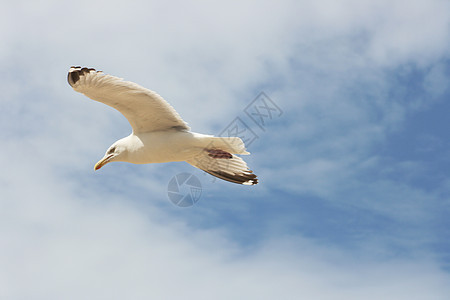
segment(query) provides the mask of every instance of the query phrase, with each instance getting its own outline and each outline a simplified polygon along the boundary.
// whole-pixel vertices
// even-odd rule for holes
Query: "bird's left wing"
[[[172,129],[185,130],[190,130],[189,126],[182,119],[172,106],[156,93],[141,86],[135,83],[126,81],[120,78],[109,75],[91,68],[71,67],[68,74],[68,81],[75,91],[82,93],[92,99],[103,103],[116,109],[125,116],[133,128],[133,132],[138,133]]]
[[[252,171],[248,169],[246,162],[241,158],[235,155],[226,152],[226,151],[215,149],[205,149],[196,156],[186,161],[190,164],[214,176],[227,181],[247,185],[254,185],[258,183],[257,177]]]

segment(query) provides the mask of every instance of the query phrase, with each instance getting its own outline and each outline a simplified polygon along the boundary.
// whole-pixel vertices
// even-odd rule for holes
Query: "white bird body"
[[[184,161],[201,152],[204,146],[206,146],[202,139],[196,137],[193,133],[175,130],[168,131],[159,131],[135,134],[133,133],[129,136],[125,138],[130,143],[129,150],[134,154],[129,156],[127,161],[136,164],[161,163],[175,161]]]
[[[258,180],[242,159],[234,154],[249,154],[245,149],[243,141],[237,137],[217,137],[191,132],[189,127],[169,103],[156,93],[131,82],[92,69],[77,67],[71,67],[68,74],[68,81],[75,91],[82,93],[94,100],[101,102],[118,110],[127,118],[131,125],[133,130],[130,135],[119,140],[109,147],[104,156],[95,166],[95,170],[99,169],[106,164],[113,161],[122,161],[137,164],[160,163],[176,161],[184,161],[212,175],[231,182],[249,185],[257,184]]]
[[[173,130],[167,131],[159,131],[135,134],[133,133],[115,143],[126,144],[127,149],[130,154],[123,160],[118,159],[117,161],[124,161],[136,164],[161,163],[176,161],[185,161],[191,159],[202,152],[209,145],[214,142],[216,138],[211,136],[192,132]]]

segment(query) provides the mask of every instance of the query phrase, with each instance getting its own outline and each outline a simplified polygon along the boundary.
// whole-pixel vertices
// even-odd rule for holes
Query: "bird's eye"
[[[115,152],[116,147],[111,147],[107,152],[107,154],[111,154]]]

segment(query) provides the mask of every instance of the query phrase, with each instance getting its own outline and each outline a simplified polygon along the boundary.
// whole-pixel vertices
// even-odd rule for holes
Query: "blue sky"
[[[447,299],[450,292],[450,178],[449,125],[450,71],[450,9],[448,1],[313,1],[229,1],[225,3],[194,1],[92,1],[64,2],[48,0],[35,3],[20,1],[4,4],[0,14],[1,109],[0,188],[0,298],[13,299],[99,299],[349,299]],[[123,115],[72,90],[65,79],[70,65],[89,66],[138,83],[163,95],[196,132],[218,134],[238,116],[258,135],[245,159],[261,180],[257,186],[241,186],[215,179],[183,162],[154,165],[109,164],[95,173],[92,168],[112,143],[130,133],[130,127]],[[190,208],[178,208],[169,201],[166,187],[172,177],[186,171],[200,179],[203,189],[200,201]],[[261,129],[243,111],[262,90],[284,112]]]

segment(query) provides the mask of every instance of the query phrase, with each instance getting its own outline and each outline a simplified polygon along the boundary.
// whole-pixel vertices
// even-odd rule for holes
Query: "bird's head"
[[[127,153],[127,148],[119,141],[109,147],[105,154],[103,158],[95,164],[94,169],[94,170],[98,170],[106,164],[113,161],[123,161]]]

